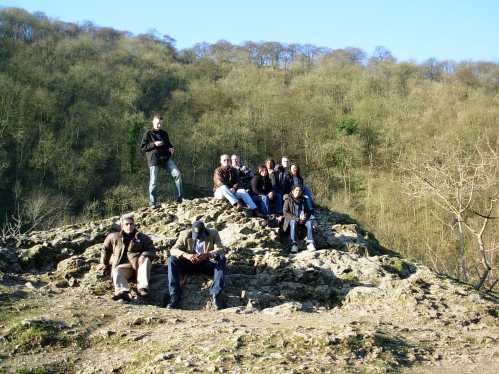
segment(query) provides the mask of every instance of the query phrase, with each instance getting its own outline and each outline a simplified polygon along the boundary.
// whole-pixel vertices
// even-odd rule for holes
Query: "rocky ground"
[[[476,292],[472,287],[434,273],[425,267],[405,260],[382,247],[373,236],[347,216],[324,210],[317,211],[316,234],[318,250],[289,254],[277,228],[262,227],[263,220],[233,210],[224,203],[208,199],[197,199],[179,204],[167,204],[158,210],[143,209],[134,213],[139,229],[151,236],[159,253],[153,267],[150,301],[134,300],[130,303],[111,301],[111,281],[95,271],[103,238],[116,227],[117,217],[81,225],[75,225],[12,239],[0,245],[0,372],[42,373],[49,372],[135,372],[139,373],[188,372],[252,373],[257,372],[308,373],[348,372],[465,373],[495,373],[499,371],[499,338],[498,299],[496,295]],[[162,307],[168,300],[166,258],[180,230],[190,226],[193,219],[203,219],[209,226],[217,228],[228,249],[228,272],[225,296],[228,308],[222,311],[214,311],[209,301],[209,279],[201,276],[189,277],[184,288],[183,310],[170,311]]]

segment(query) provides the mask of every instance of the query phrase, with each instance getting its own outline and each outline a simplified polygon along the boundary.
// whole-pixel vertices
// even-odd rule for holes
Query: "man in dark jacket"
[[[202,221],[195,221],[192,225],[192,229],[181,232],[175,244],[172,248],[170,257],[168,263],[168,275],[170,298],[170,302],[167,306],[168,309],[174,309],[179,308],[181,295],[180,278],[180,272],[183,274],[192,274],[201,273],[213,276],[213,283],[210,289],[213,303],[216,309],[222,309],[224,306],[220,296],[224,285],[224,276],[226,260],[224,255],[225,249],[218,233],[215,229],[207,229]]]
[[[304,225],[307,231],[307,250],[315,250],[312,221],[309,217],[313,214],[306,201],[307,197],[303,195],[303,190],[301,186],[296,185],[292,188],[291,192],[284,201],[284,221],[283,230],[285,231],[290,227],[291,252],[295,253],[298,251],[297,238],[297,230],[299,225]]]
[[[121,231],[109,234],[106,238],[102,249],[100,263],[98,269],[101,271],[107,271],[111,266],[111,273],[115,290],[113,299],[116,300],[122,299],[126,301],[130,300],[128,281],[135,275],[137,276],[137,287],[139,295],[143,297],[147,297],[149,290],[149,282],[151,267],[151,259],[155,256],[154,247],[152,241],[149,237],[141,233],[136,230],[133,216],[126,215],[121,218]]]
[[[144,135],[141,144],[141,149],[146,155],[148,164],[150,171],[149,194],[149,203],[150,207],[155,207],[158,205],[157,192],[157,182],[160,169],[164,169],[171,174],[174,179],[176,188],[176,201],[181,203],[183,196],[181,173],[172,158],[175,152],[175,147],[171,144],[167,132],[161,129],[162,123],[162,118],[158,115],[154,115],[152,122],[152,129],[148,130]]]
[[[270,201],[273,201],[276,197],[272,183],[269,177],[268,172],[266,165],[260,165],[258,168],[258,174],[253,177],[251,181],[251,189],[254,195],[253,199],[255,200],[259,209],[261,214],[267,219],[270,213]]]

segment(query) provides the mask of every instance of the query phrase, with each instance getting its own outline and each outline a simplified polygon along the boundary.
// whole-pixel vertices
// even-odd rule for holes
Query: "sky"
[[[420,62],[432,57],[442,60],[483,60],[499,62],[499,1],[495,0],[334,0],[265,0],[238,1],[234,0],[120,0],[0,0],[0,6],[22,8],[31,12],[40,11],[52,18],[68,22],[90,21],[97,25],[140,34],[156,29],[161,35],[168,35],[176,40],[176,48],[181,49],[188,48],[199,42],[213,43],[223,39],[237,45],[245,41],[275,41],[283,43],[300,43],[332,48],[358,47],[371,54],[376,46],[384,46],[399,60],[409,60]]]

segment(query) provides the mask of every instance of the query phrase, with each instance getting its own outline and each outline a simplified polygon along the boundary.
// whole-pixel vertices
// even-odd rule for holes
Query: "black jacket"
[[[165,165],[171,156],[169,148],[174,148],[170,141],[167,132],[161,129],[156,131],[151,129],[144,133],[141,144],[141,151],[145,153],[147,158],[149,168],[151,166]],[[154,141],[162,141],[165,143],[159,147],[154,146]]]
[[[292,178],[289,172],[284,167],[280,166],[279,166],[275,169],[274,173],[275,177],[275,190],[283,195],[285,194],[289,194],[291,190],[293,183],[293,182]]]
[[[256,175],[252,178],[251,183],[251,188],[252,192],[256,195],[266,195],[272,191],[273,191],[273,187],[270,179],[268,176],[264,177],[260,175]]]

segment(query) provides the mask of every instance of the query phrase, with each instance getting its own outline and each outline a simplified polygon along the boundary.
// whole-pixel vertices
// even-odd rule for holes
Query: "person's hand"
[[[305,220],[301,219],[297,222],[302,225],[305,223]]]
[[[274,195],[274,192],[272,191],[270,192],[269,192],[267,196],[268,196],[269,199],[273,199]]]
[[[234,193],[236,192],[236,190],[233,186],[231,189],[230,187],[230,191]]]
[[[154,145],[157,147],[159,147],[163,145],[164,144],[163,141],[154,141]]]
[[[189,261],[193,263],[197,262],[196,261],[196,256],[194,254],[186,253],[181,257],[183,257]]]
[[[201,262],[209,259],[209,253],[202,253],[204,254],[197,255],[198,262]]]
[[[96,269],[99,274],[102,275],[106,274],[106,273],[109,269],[109,265],[102,264],[98,264]]]
[[[174,155],[175,151],[175,149],[176,148],[173,147],[169,148],[169,151],[171,155]]]

